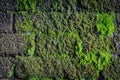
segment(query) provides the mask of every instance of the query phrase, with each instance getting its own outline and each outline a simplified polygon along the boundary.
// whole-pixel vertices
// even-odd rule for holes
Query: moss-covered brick
[[[39,34],[36,38],[37,38],[36,48],[36,52],[39,57],[41,54],[42,53],[46,53],[51,54],[55,53],[58,54],[65,53],[71,55],[69,56],[74,56],[74,46],[76,43],[76,42],[80,40],[78,34],[77,33],[69,32],[59,32],[58,35],[55,31],[51,31],[50,34],[46,35],[48,34],[44,34],[40,33]]]
[[[28,34],[33,32],[34,30],[34,23],[33,25],[34,20],[33,22],[34,19],[32,15],[27,14],[25,15],[16,15],[15,20],[16,20],[15,23],[15,29],[16,33],[24,33]]]
[[[35,33],[32,33],[30,34],[25,37],[25,41],[27,42],[27,53],[26,51],[27,54],[25,55],[32,56],[33,56],[35,52],[35,35],[36,37]]]
[[[49,55],[51,54],[44,54],[40,57],[17,57],[16,62],[17,63],[16,66],[15,70],[16,74],[19,78],[25,78],[34,77],[47,78],[47,77],[50,78],[60,78],[64,77],[64,78],[66,77],[72,79],[76,78],[77,77],[76,74],[76,69],[75,67],[71,62],[69,57],[63,60],[60,58],[59,57],[57,54]]]
[[[38,21],[34,24],[36,24],[35,28],[38,33],[37,34],[37,40],[36,38],[37,47],[36,49],[39,56],[39,53],[66,53],[72,56],[75,54],[75,47],[74,47],[77,41],[79,42],[80,41],[80,37],[85,35],[83,34],[85,33],[86,35],[89,31],[92,32],[92,28],[96,27],[94,26],[92,26],[94,20],[94,16],[93,18],[89,18],[90,14],[84,14],[84,12],[77,13],[77,12],[72,15],[68,15],[63,13],[57,12],[52,12],[47,14],[45,13],[41,13],[37,15],[37,19],[38,18],[40,19],[35,21]],[[70,20],[67,19],[70,18]],[[86,24],[86,26],[83,25]],[[66,15],[68,16],[65,16]],[[44,27],[45,26],[47,27]]]
[[[80,42],[76,44],[76,55],[79,59],[80,61],[77,62],[80,63],[82,65],[84,65],[84,67],[89,66],[89,70],[95,71],[97,74],[98,77],[99,74],[98,73],[102,70],[107,66],[109,65],[111,57],[111,53],[110,46],[111,43],[107,43],[111,41],[107,40],[109,41],[105,41],[106,39],[102,41],[100,38],[100,41],[97,42],[93,41],[95,42],[92,42],[92,46],[91,47],[88,43],[87,45],[89,45],[85,47],[83,42]],[[92,75],[91,74],[91,78],[96,76]],[[83,75],[85,76],[88,74]],[[83,49],[86,48],[87,47],[87,49]],[[87,73],[86,70],[85,72]],[[97,37],[96,40],[97,41]],[[104,44],[106,45],[103,45]],[[93,46],[95,47],[92,47]]]
[[[36,15],[23,15],[22,17],[18,16],[15,27],[17,33],[23,33],[29,36],[25,39],[26,42],[29,41],[28,44],[31,48],[27,47],[27,55],[33,56],[37,56],[37,57],[33,59],[32,58],[32,57],[28,58],[20,57],[18,58],[18,62],[22,62],[24,63],[18,65],[16,69],[19,69],[19,71],[16,71],[18,76],[21,78],[29,77],[45,77],[47,76],[52,78],[56,78],[60,77],[72,79],[83,77],[86,77],[86,79],[90,78],[91,79],[96,79],[99,77],[99,73],[109,64],[111,57],[111,52],[110,48],[112,44],[111,42],[111,38],[107,36],[102,36],[102,38],[98,37],[99,33],[97,27],[96,29],[96,25],[100,21],[96,18],[98,17],[96,13],[92,12],[91,13],[87,12],[70,12],[68,9],[67,13],[63,12],[64,13],[58,12],[50,12],[46,13],[38,10]],[[35,61],[39,58],[36,58],[39,57],[43,62],[39,64],[41,64],[45,61],[46,61],[44,66],[38,67],[41,65],[33,63],[29,65],[28,66],[33,66],[31,65],[34,64],[34,68],[35,67],[41,70],[41,71],[32,68],[31,71],[29,67],[27,70],[27,64],[28,63],[33,60]],[[51,59],[56,58],[57,55],[58,61],[61,60],[59,66],[59,67],[54,68],[53,63],[52,61],[51,63]],[[25,66],[26,72],[23,72],[22,68],[20,66],[23,64]],[[108,30],[104,34],[101,35],[106,35],[111,34]],[[107,17],[110,17],[110,20],[112,20],[112,16],[111,18],[106,12]],[[72,59],[74,64],[71,63]],[[56,66],[57,62],[57,60],[55,64]],[[79,74],[77,76],[76,72],[77,73]],[[108,25],[112,24],[112,22]],[[107,34],[106,33],[107,32],[108,32],[109,33]],[[59,71],[58,72],[58,73],[55,72]],[[26,59],[25,61],[23,60]]]
[[[47,34],[49,32],[47,30],[51,29],[49,30],[54,29],[52,30],[56,29],[53,27],[53,22],[51,20],[49,13],[47,13],[39,11],[35,16],[35,24],[34,22],[35,26],[34,26],[37,31],[40,32]]]
[[[119,77],[116,75],[119,71],[117,66],[115,65],[120,62],[117,58],[113,64],[113,58],[119,57],[119,54],[116,55],[116,53],[119,53],[119,26],[119,14],[117,14],[116,19],[117,21],[115,26],[114,17],[105,12],[111,12],[109,11],[117,12],[119,7],[118,0],[104,0],[100,1],[96,0],[32,0],[16,0],[16,11],[18,12],[13,14],[16,16],[12,16],[15,21],[15,25],[10,23],[14,28],[15,34],[0,34],[0,56],[10,56],[15,57],[15,69],[13,68],[11,67],[10,75],[13,74],[12,70],[15,70],[15,77],[25,80],[58,79],[84,79],[88,80],[101,79],[101,74],[104,79],[116,79]],[[117,48],[114,47],[111,38],[114,38],[114,43]],[[0,31],[7,33],[7,29]],[[115,30],[117,34],[112,35]],[[118,70],[114,70],[114,64],[117,69]],[[1,22],[4,22],[3,18],[1,18]],[[113,73],[113,77],[109,72]],[[99,35],[103,35],[100,38]],[[88,12],[83,10],[88,10]],[[108,69],[112,69],[112,71]]]

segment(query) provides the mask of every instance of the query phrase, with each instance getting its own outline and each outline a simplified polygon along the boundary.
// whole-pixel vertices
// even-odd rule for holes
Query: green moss
[[[29,80],[41,80],[41,78],[35,77],[30,77]]]
[[[51,78],[42,78],[34,77],[30,77],[29,80],[54,80]],[[63,78],[62,78],[58,78],[55,80],[67,80]]]
[[[75,5],[77,2],[77,0],[71,0]]]
[[[26,47],[22,47],[28,51],[24,52],[26,56],[27,55],[32,56],[34,54],[35,48],[35,34],[36,36],[35,31],[33,24],[33,20],[31,20],[31,17],[33,16],[26,14],[28,15],[22,16],[22,20],[20,15],[19,17],[18,15],[18,17],[15,24],[15,28],[16,32],[21,34],[21,32],[24,36],[24,40],[26,44]]]
[[[110,45],[110,41],[109,39],[105,39],[97,38],[96,36],[96,39],[94,34],[94,37],[92,34],[90,38],[88,36],[89,41],[90,40],[86,46],[86,42],[85,44],[84,41],[77,42],[76,47],[75,45],[76,51],[76,56],[80,59],[79,63],[85,66],[88,66],[88,64],[91,68],[92,69],[96,71],[97,73],[97,74],[102,70],[110,63],[111,56],[110,47],[109,49]],[[94,38],[92,38],[93,36]],[[89,35],[90,37],[90,34]],[[103,45],[104,44],[106,45]]]
[[[63,14],[59,12],[52,12],[52,13],[45,15],[41,16],[44,21],[44,17],[43,16],[45,16],[45,21],[49,21],[51,23],[49,27],[48,24],[45,24],[48,28],[49,29],[45,29],[45,31],[40,32],[37,37],[37,47],[36,51],[38,55],[36,56],[40,56],[43,54],[50,54],[52,55],[54,53],[59,54],[59,58],[63,61],[62,63],[65,67],[62,69],[66,70],[68,69],[68,65],[65,65],[68,59],[68,63],[69,61],[69,60],[73,59],[73,55],[75,57],[75,53],[77,57],[76,58],[80,60],[76,61],[75,62],[77,66],[80,62],[80,66],[82,63],[82,67],[86,67],[83,71],[83,77],[87,77],[92,78],[92,77],[96,78],[96,76],[98,76],[99,71],[103,70],[105,66],[106,67],[109,64],[111,56],[110,55],[110,49],[109,51],[110,44],[110,40],[107,36],[107,38],[99,38],[95,33],[95,20],[96,14],[90,13],[92,14],[81,12],[72,13],[74,14],[68,17],[71,19],[67,20],[68,16],[66,18],[65,15],[67,14]],[[76,68],[73,67],[75,66],[71,66],[71,68],[65,73],[68,74],[70,77],[72,75],[72,77],[72,78],[76,76],[76,74],[73,75],[71,73],[71,72],[74,73],[76,72]],[[48,19],[49,14],[52,20]],[[39,24],[38,29],[41,30],[40,28],[41,28]],[[74,69],[72,70],[71,69],[72,67]],[[41,19],[40,24],[42,21]],[[70,73],[67,72],[71,71]],[[43,24],[42,28],[44,26]],[[51,27],[54,26],[53,28]],[[89,17],[90,16],[92,17]],[[75,46],[76,45],[78,46]],[[91,72],[92,71],[94,72]],[[91,75],[88,75],[89,74]]]
[[[119,80],[119,74],[120,76],[119,70],[120,72],[120,65],[119,67],[120,62],[120,58],[118,56],[114,56],[111,60],[110,64],[108,64],[110,65],[106,67],[103,71],[103,75],[106,80]]]
[[[92,11],[96,12],[99,11],[100,7],[99,1],[95,0],[80,0],[82,1],[78,1],[78,5],[81,9],[82,7],[82,11],[84,7],[87,11]],[[81,3],[81,4],[80,5],[80,3]]]
[[[113,17],[110,15],[106,13],[100,13],[98,14],[97,15],[97,21],[96,28],[97,26],[97,31],[101,33],[99,34],[102,36],[109,36],[113,33],[115,28],[114,27],[113,21]]]
[[[77,33],[71,32],[67,32],[57,31],[59,32],[55,31],[51,30],[53,31],[48,32],[51,34],[47,34],[41,33],[37,36],[37,46],[36,44],[37,48],[37,52],[38,52],[40,53],[36,53],[40,56],[39,54],[44,53],[48,53],[52,54],[53,53],[60,54],[64,53],[70,55],[70,56],[74,56],[74,46],[77,40],[78,41],[79,41],[79,37]]]
[[[30,77],[29,80],[53,80],[49,78],[44,78],[34,77]]]
[[[79,58],[81,56],[82,52],[82,42],[77,42],[76,50],[76,54]]]
[[[65,59],[68,55],[64,53],[62,53],[61,56],[62,59]]]
[[[112,78],[108,78],[107,80],[114,80]]]
[[[43,62],[40,58],[36,57],[17,57],[16,62],[16,66],[15,71],[17,76],[20,78],[24,79],[31,76],[34,76],[43,77],[41,76],[45,74],[43,73],[44,74],[41,73],[45,71],[43,71]]]
[[[88,53],[84,53],[82,50],[82,46],[81,43],[78,43],[76,47],[76,54],[78,58],[79,56],[80,60],[80,64],[84,65],[88,64],[92,65],[92,67],[98,71],[104,70],[103,69],[104,67],[109,64],[111,56],[110,57],[110,53],[109,49],[107,50],[103,48],[97,49],[93,49],[89,51],[86,52]]]
[[[111,41],[110,37],[107,37],[114,31],[104,28],[96,29],[102,34],[99,34],[103,36],[100,38],[95,34],[96,32],[95,27],[95,20],[96,14],[91,13],[79,12],[72,13],[72,15],[68,13],[69,14],[59,12],[55,12],[45,13],[41,11],[37,11],[39,12],[36,15],[36,19],[31,20],[31,18],[27,16],[23,16],[23,23],[22,21],[18,22],[18,26],[17,24],[16,29],[17,33],[24,33],[28,36],[25,39],[28,45],[27,48],[27,55],[32,56],[32,55],[36,56],[38,56],[33,59],[32,57],[26,58],[20,58],[20,63],[22,64],[18,64],[16,71],[18,76],[21,78],[24,77],[28,77],[33,76],[33,77],[30,78],[34,80],[36,79],[40,79],[38,77],[46,77],[47,76],[51,78],[52,77],[58,78],[59,77],[67,77],[71,79],[74,79],[78,77],[86,77],[86,79],[90,78],[91,80],[95,78],[99,75],[98,73],[104,69],[109,63],[111,58],[110,53],[111,53],[110,48],[111,43],[109,42]],[[99,23],[103,24],[102,22],[101,20],[98,20],[98,15],[97,17],[97,25]],[[108,18],[107,20],[103,22],[107,22],[109,18],[111,21],[111,17],[106,14]],[[107,24],[105,23],[104,26],[105,27],[110,25],[109,21]],[[27,72],[22,72],[24,71],[25,68]],[[86,67],[83,70],[82,67]],[[24,68],[20,67],[23,65]],[[39,76],[36,78],[37,77],[35,77],[34,76]],[[104,13],[102,16],[105,15]]]
[[[11,67],[10,71],[8,72],[7,77],[12,77],[14,74],[14,70],[15,66],[14,63]]]
[[[26,39],[28,43],[28,48],[27,51],[28,49],[27,55],[32,56],[34,54],[35,50],[35,33],[30,33],[32,34],[28,35]]]
[[[21,13],[20,11],[31,11],[29,12],[34,13],[36,10],[36,0],[16,0],[16,6],[17,10]]]
[[[87,35],[85,38],[84,35],[85,35],[84,33],[82,37],[81,35],[82,43],[77,44],[78,49],[76,49],[76,53],[77,57],[79,57],[80,61],[80,65],[81,64],[85,66],[91,65],[89,66],[94,69],[97,73],[97,74],[107,66],[110,62],[111,56],[110,47],[111,43],[110,42],[110,38],[106,37],[107,38],[103,38],[104,36],[109,36],[113,33],[114,29],[113,21],[113,17],[109,15],[106,13],[107,14],[101,14],[100,13],[101,17],[99,15],[99,19],[100,18],[104,15],[105,17],[106,18],[106,16],[109,17],[111,17],[105,20],[106,19],[103,19],[101,20],[101,21],[97,22],[99,21],[96,22],[98,23],[97,28],[98,26],[97,30],[101,33],[100,35],[102,38],[101,38],[97,37],[94,33],[93,35],[93,31],[92,33],[89,32],[85,34]],[[102,23],[100,24],[105,25],[104,27],[102,26],[100,27],[102,28],[98,29],[99,28],[99,22],[100,22]],[[106,24],[107,20],[108,22],[110,20],[111,20],[109,24],[109,22]],[[85,32],[90,30],[85,29],[86,30]],[[106,22],[103,24],[102,21],[102,20],[103,20],[103,22]],[[98,14],[97,17],[98,19]],[[83,29],[82,31],[84,31]],[[111,27],[113,28],[110,28]]]
[[[16,31],[19,32],[28,33],[33,31],[34,30],[33,25],[33,20],[31,20],[31,15],[30,15],[26,14],[28,15],[22,16],[22,20],[20,15],[19,17],[18,15],[18,19],[16,20],[15,27]],[[19,20],[19,18],[20,18],[20,19]]]
[[[56,54],[53,55],[49,54],[45,54],[41,53],[43,54],[39,57],[17,57],[16,70],[15,68],[16,74],[19,78],[27,78],[31,77],[44,78],[48,78],[46,77],[50,78],[55,77],[55,78],[60,77],[62,77],[62,72],[63,74],[61,67],[62,67],[61,62],[59,59],[60,58],[57,58]]]

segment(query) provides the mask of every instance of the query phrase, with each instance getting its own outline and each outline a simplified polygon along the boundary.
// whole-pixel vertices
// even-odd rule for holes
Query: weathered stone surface
[[[0,37],[0,55],[3,56],[9,56],[7,55],[16,56],[18,54],[23,52],[25,48],[26,44],[25,45],[24,39],[25,37],[23,35],[19,34],[1,34]]]
[[[118,55],[120,55],[120,33],[116,33],[114,36],[114,43],[115,53]]]
[[[4,13],[0,13],[0,33],[13,33],[13,15]]]
[[[0,11],[4,12],[13,11],[14,11],[14,1],[12,0],[0,0]]]
[[[2,78],[1,80],[10,80],[8,79]]]
[[[118,55],[119,57],[120,53],[120,14],[117,13],[116,16],[116,32],[115,30],[113,38],[114,46],[113,44],[114,48],[115,52],[114,50],[115,55]]]
[[[4,79],[3,80],[7,80],[5,79],[4,78],[12,77],[11,76],[13,75],[12,71],[12,67],[13,65],[11,61],[13,59],[6,57],[0,57],[0,78],[2,78],[2,79],[0,79],[1,80]]]

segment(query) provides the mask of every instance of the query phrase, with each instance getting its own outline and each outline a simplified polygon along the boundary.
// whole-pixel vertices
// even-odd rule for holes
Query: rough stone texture
[[[14,11],[14,0],[0,0],[0,12],[5,12]]]
[[[114,46],[115,52],[114,53],[118,56],[120,57],[120,14],[118,12],[116,15],[116,30],[114,34],[113,40],[114,42]]]
[[[0,55],[3,56],[11,56],[9,55],[13,56],[17,56],[16,55],[21,53],[24,52],[24,49],[26,45],[24,41],[24,37],[25,38],[23,35],[19,34],[1,34],[0,37]]]
[[[12,14],[2,13],[0,11],[0,33],[13,33],[13,15]]]
[[[120,33],[116,33],[114,37],[115,50],[115,53],[118,55],[120,55]]]
[[[97,79],[98,80],[106,80],[111,78],[114,80],[119,80],[120,78],[120,74],[119,76],[120,70],[120,15],[120,0],[36,0],[37,2],[36,6],[31,6],[27,3],[23,4],[22,2],[23,8],[19,7],[19,5],[17,4],[19,8],[16,7],[16,13],[12,12],[15,10],[14,5],[14,1],[21,1],[19,0],[0,0],[0,80],[27,80],[31,77],[35,77],[46,78],[48,77],[54,79],[60,78],[64,78],[70,80],[79,78],[87,80],[93,80],[93,78]],[[114,52],[116,54],[113,54],[111,59],[111,63],[101,71],[99,73],[95,73],[97,72],[90,67],[94,65],[84,65],[79,64],[80,60],[76,55],[75,50],[76,50],[75,45],[76,45],[78,40],[78,35],[83,42],[82,47],[83,45],[83,51],[88,50],[86,49],[91,50],[91,48],[95,48],[97,46],[95,45],[100,45],[100,48],[103,47],[105,48],[103,42],[107,43],[107,38],[106,41],[95,42],[97,39],[99,34],[96,29],[96,12],[105,13],[103,12],[107,13],[111,12],[112,10],[116,15],[116,19],[114,22],[116,30],[112,38],[114,43],[113,47],[114,49],[115,50],[111,52]],[[36,9],[34,15],[32,12],[31,14],[31,9]],[[29,51],[32,55],[27,55]],[[12,76],[12,69],[14,73]],[[17,25],[13,24],[17,22]],[[12,62],[13,59],[14,65]],[[16,68],[12,68],[12,66],[14,67]],[[29,35],[32,34],[33,32],[33,35]],[[22,0],[25,1],[27,0]],[[11,78],[9,79],[6,78]]]
[[[12,64],[11,62],[11,58],[7,57],[0,57],[0,78],[2,78],[2,79],[7,78],[12,76],[10,72],[11,72],[11,68]],[[1,79],[0,79],[0,80],[1,80]]]

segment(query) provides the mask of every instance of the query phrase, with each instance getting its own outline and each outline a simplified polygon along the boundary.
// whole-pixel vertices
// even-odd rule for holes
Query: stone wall
[[[0,80],[55,80],[53,79],[60,80],[75,80],[73,79],[80,80],[120,80],[120,0],[0,0]]]

